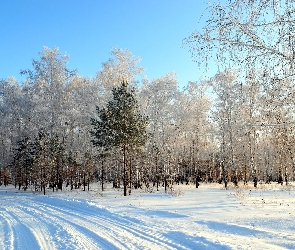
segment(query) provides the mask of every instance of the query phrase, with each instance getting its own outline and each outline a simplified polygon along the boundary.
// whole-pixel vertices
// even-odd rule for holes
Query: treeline
[[[10,172],[9,182],[25,189],[29,187],[42,191],[49,186],[54,190],[61,188],[63,184],[73,187],[79,187],[90,181],[113,182],[114,187],[124,187],[125,192],[132,187],[150,187],[150,183],[167,186],[171,178],[176,175],[175,168],[181,176],[185,171],[181,169],[182,159],[187,155],[190,146],[186,145],[188,137],[190,143],[205,140],[205,127],[200,126],[207,120],[209,104],[207,97],[203,93],[203,88],[196,83],[189,83],[184,90],[179,91],[175,73],[170,73],[158,79],[149,80],[144,77],[141,84],[134,79],[144,70],[138,65],[139,59],[135,58],[128,50],[116,50],[112,51],[113,58],[102,64],[102,68],[93,79],[80,77],[77,72],[69,70],[66,66],[68,57],[59,53],[58,48],[50,49],[45,47],[39,59],[33,60],[33,69],[20,71],[27,77],[25,81],[19,82],[14,78],[2,79],[0,87],[1,99],[0,105],[1,117],[0,125],[1,168]],[[104,142],[103,148],[96,147],[92,142],[90,131],[94,129],[91,119],[100,121],[100,116],[96,106],[102,109],[114,101],[113,91],[120,86],[125,79],[128,84],[127,93],[134,97],[137,116],[146,117],[142,131],[146,134],[139,147],[133,147],[135,141],[139,138],[133,120],[130,124],[130,131],[134,134],[131,145],[130,141],[125,145],[126,155],[122,156],[123,148],[116,145],[108,146],[109,140]],[[206,157],[206,151],[199,151],[197,156]],[[132,113],[134,108],[132,103],[130,111]],[[179,164],[179,168],[172,165]],[[115,111],[117,105],[113,105]],[[119,116],[118,121],[123,120]]]
[[[20,71],[27,77],[25,81],[19,82],[14,78],[2,79],[0,83],[0,183],[13,183],[16,187],[26,189],[30,188],[44,192],[48,187],[55,191],[67,185],[73,188],[87,188],[91,182],[100,182],[103,190],[105,182],[112,183],[114,188],[124,188],[124,196],[134,188],[140,188],[157,190],[181,183],[187,184],[191,183],[198,187],[201,182],[222,182],[226,188],[230,181],[235,184],[253,182],[256,187],[259,182],[289,182],[294,180],[294,134],[293,101],[292,80],[288,78],[283,81],[275,82],[263,72],[256,70],[249,71],[245,82],[236,71],[228,69],[206,81],[190,82],[180,91],[174,72],[159,78],[150,80],[144,77],[141,82],[135,81],[144,69],[138,66],[139,59],[134,57],[128,50],[113,50],[111,59],[103,64],[95,78],[85,78],[67,68],[68,57],[60,53],[57,48],[51,49],[45,47],[39,59],[33,60],[33,69]]]
[[[71,189],[79,187],[83,184],[84,192],[87,185],[89,191],[89,183],[94,180],[96,175],[94,165],[90,155],[86,154],[80,164],[76,162],[75,157],[72,152],[66,152],[65,149],[64,144],[57,135],[50,135],[43,131],[39,131],[37,136],[31,139],[27,137],[20,141],[19,141],[14,154],[12,164],[10,169],[11,177],[11,182],[20,189],[22,188],[26,190],[30,188],[36,191],[43,191],[45,195],[47,187],[52,188],[52,192],[59,189],[62,190],[64,184],[71,187]]]
[[[216,124],[220,158],[225,174],[227,169],[234,171],[235,181],[243,172],[245,181],[252,179],[255,185],[261,180],[265,182],[277,181],[281,183],[294,180],[295,163],[294,158],[294,92],[294,61],[295,41],[294,37],[295,13],[295,2],[286,0],[274,1],[266,0],[249,1],[231,0],[210,2],[203,16],[206,20],[202,29],[195,30],[191,35],[184,39],[184,43],[189,46],[194,59],[201,65],[218,67],[219,72],[209,81],[216,99],[213,105],[212,116]]]

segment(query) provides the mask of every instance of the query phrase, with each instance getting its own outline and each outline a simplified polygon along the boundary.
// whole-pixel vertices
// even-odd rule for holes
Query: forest
[[[150,192],[161,187],[166,189],[178,184],[193,184],[197,187],[203,182],[218,182],[227,188],[229,183],[241,186],[250,183],[255,187],[261,183],[276,182],[287,185],[295,179],[294,138],[295,127],[294,104],[295,6],[295,2],[286,0],[250,1],[233,0],[224,3],[215,2],[208,6],[208,20],[201,31],[195,31],[183,41],[184,47],[188,47],[197,66],[204,65],[208,68],[218,68],[218,72],[213,76],[189,82],[181,89],[177,80],[177,73],[171,72],[157,79],[149,79],[143,75],[144,69],[139,64],[140,58],[136,57],[127,49],[113,49],[109,60],[103,63],[94,78],[81,77],[78,72],[67,67],[69,56],[60,52],[58,48],[44,47],[37,59],[32,59],[32,68],[19,71],[27,80],[19,81],[13,77],[0,80],[0,185],[14,184],[16,188],[31,189],[45,193],[47,188],[57,191],[65,185],[86,190],[91,182],[99,182],[103,191],[105,183],[112,183],[114,188],[123,188],[126,196],[135,188],[143,188]]]

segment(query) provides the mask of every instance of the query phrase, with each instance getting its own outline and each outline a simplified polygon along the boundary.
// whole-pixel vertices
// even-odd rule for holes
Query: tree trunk
[[[156,154],[156,180],[157,184],[156,182],[157,190],[158,191],[159,191],[159,187],[158,189],[159,185],[159,180],[158,165],[158,158]]]
[[[164,178],[165,194],[167,191],[167,183],[166,174]]]
[[[197,188],[198,188],[200,184],[199,183],[200,179],[199,174],[198,172],[200,172],[196,170],[195,173],[196,189]]]
[[[223,180],[224,181],[225,189],[227,189],[227,184],[228,184],[227,180],[227,176],[224,164],[223,160],[221,163],[222,165]]]
[[[86,191],[86,174],[84,170],[83,177],[83,191]]]
[[[129,186],[130,184],[129,196],[131,194],[132,184],[132,164],[131,157],[130,157],[129,172]]]
[[[127,196],[127,189],[126,174],[126,146],[124,143],[123,148],[123,180],[124,192],[124,196]]]
[[[102,191],[104,191],[104,162],[103,161],[101,162],[102,166],[101,164],[102,168],[101,179],[101,183]]]

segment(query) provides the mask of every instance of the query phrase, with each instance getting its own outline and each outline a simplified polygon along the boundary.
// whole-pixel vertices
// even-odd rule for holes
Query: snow
[[[75,190],[71,191],[65,190],[52,193],[49,189],[46,196],[30,191],[19,191],[10,186],[6,187],[0,186],[0,249],[130,249],[295,249],[295,190],[294,185],[285,186],[277,185],[260,185],[258,189],[252,189],[248,187],[241,189],[236,189],[232,187],[228,190],[223,189],[221,184],[202,184],[197,190],[192,186],[175,186],[174,190],[166,194],[162,191],[150,193],[139,190],[134,191],[130,196],[124,197],[121,190],[114,190],[109,186],[105,192],[100,191],[99,187],[96,183],[89,191]]]

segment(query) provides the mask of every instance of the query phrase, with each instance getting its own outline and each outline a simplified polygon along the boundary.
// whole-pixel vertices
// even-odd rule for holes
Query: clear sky
[[[191,60],[191,56],[187,48],[182,48],[182,40],[190,34],[193,30],[201,28],[200,17],[206,7],[203,0],[0,0],[0,7],[0,78],[6,78],[12,76],[20,80],[20,70],[32,68],[32,58],[38,58],[38,52],[42,51],[44,45],[51,48],[59,47],[61,53],[67,53],[70,57],[68,66],[70,70],[77,69],[80,75],[93,78],[101,67],[101,63],[106,61],[111,57],[110,52],[113,47],[125,49],[129,49],[133,55],[142,59],[140,65],[147,69],[144,73],[149,79],[156,78],[172,71],[177,73],[180,86],[184,85],[189,81],[199,80],[203,72],[198,69],[198,65]]]

